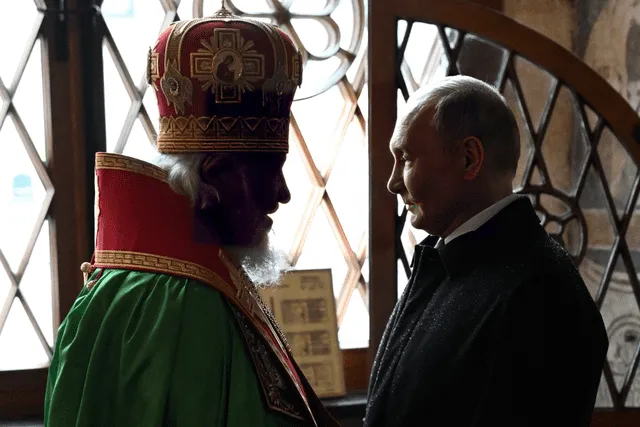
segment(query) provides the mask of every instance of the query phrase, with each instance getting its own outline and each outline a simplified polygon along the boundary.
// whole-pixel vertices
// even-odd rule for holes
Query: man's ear
[[[217,206],[221,201],[221,197],[220,190],[223,190],[226,183],[226,177],[233,168],[233,158],[229,155],[225,153],[221,154],[209,154],[204,158],[200,166],[200,180],[198,192],[200,208],[205,209]]]
[[[205,198],[211,203],[232,205],[237,202],[248,194],[248,186],[246,172],[247,166],[244,158],[233,153],[218,153],[207,156],[202,163],[200,169],[200,191]]]
[[[204,159],[200,167],[201,182],[205,183],[210,183],[219,173],[223,163],[218,155],[207,155]]]
[[[471,136],[465,138],[461,143],[462,152],[465,162],[465,170],[464,179],[469,181],[474,180],[480,171],[484,164],[485,155],[483,143],[476,137]]]

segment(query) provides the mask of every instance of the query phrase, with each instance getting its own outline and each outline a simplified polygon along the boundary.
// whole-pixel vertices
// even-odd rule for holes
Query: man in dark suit
[[[520,141],[516,120],[502,96],[492,87],[474,78],[458,76],[445,79],[411,97],[406,114],[400,118],[390,144],[395,163],[388,187],[391,192],[401,195],[411,215],[412,226],[429,232],[430,236],[416,247],[410,280],[389,321],[372,370],[365,427],[401,426],[460,427],[589,426],[608,343],[603,321],[568,253],[544,231],[528,197],[512,194],[512,184],[520,153]]]

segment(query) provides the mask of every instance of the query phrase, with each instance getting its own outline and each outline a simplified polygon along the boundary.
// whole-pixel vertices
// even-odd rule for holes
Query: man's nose
[[[390,177],[388,181],[387,187],[388,191],[394,194],[400,194],[403,187],[402,179],[398,169],[394,166]]]
[[[279,190],[278,195],[278,202],[282,204],[286,204],[291,200],[291,196],[290,191],[287,184],[285,180],[282,180],[282,184]]]

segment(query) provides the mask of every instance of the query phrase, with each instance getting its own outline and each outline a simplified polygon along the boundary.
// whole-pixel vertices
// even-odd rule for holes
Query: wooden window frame
[[[92,215],[93,171],[89,169],[87,159],[95,140],[86,130],[92,128],[87,112],[86,93],[87,74],[85,70],[91,61],[87,59],[92,51],[91,41],[82,35],[91,34],[93,8],[88,0],[71,0],[61,3],[56,0],[46,0],[47,10],[44,15],[40,36],[42,49],[43,95],[45,114],[45,138],[47,150],[46,169],[56,190],[47,217],[50,221],[53,307],[53,327],[55,332],[74,302],[82,286],[79,265],[91,257],[92,243]],[[13,371],[0,371],[0,419],[21,419],[41,417],[48,369],[36,369]],[[63,3],[65,10],[57,9]]]

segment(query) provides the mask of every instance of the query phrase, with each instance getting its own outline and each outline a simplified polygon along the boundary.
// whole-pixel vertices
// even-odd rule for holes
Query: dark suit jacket
[[[389,321],[373,366],[365,423],[365,427],[402,426],[454,427],[497,426],[519,427],[588,426],[608,346],[608,341],[602,319],[585,285],[567,252],[544,231],[528,199],[517,199],[477,230],[459,237],[442,248],[433,249],[434,239],[430,238],[416,247],[411,278]]]

